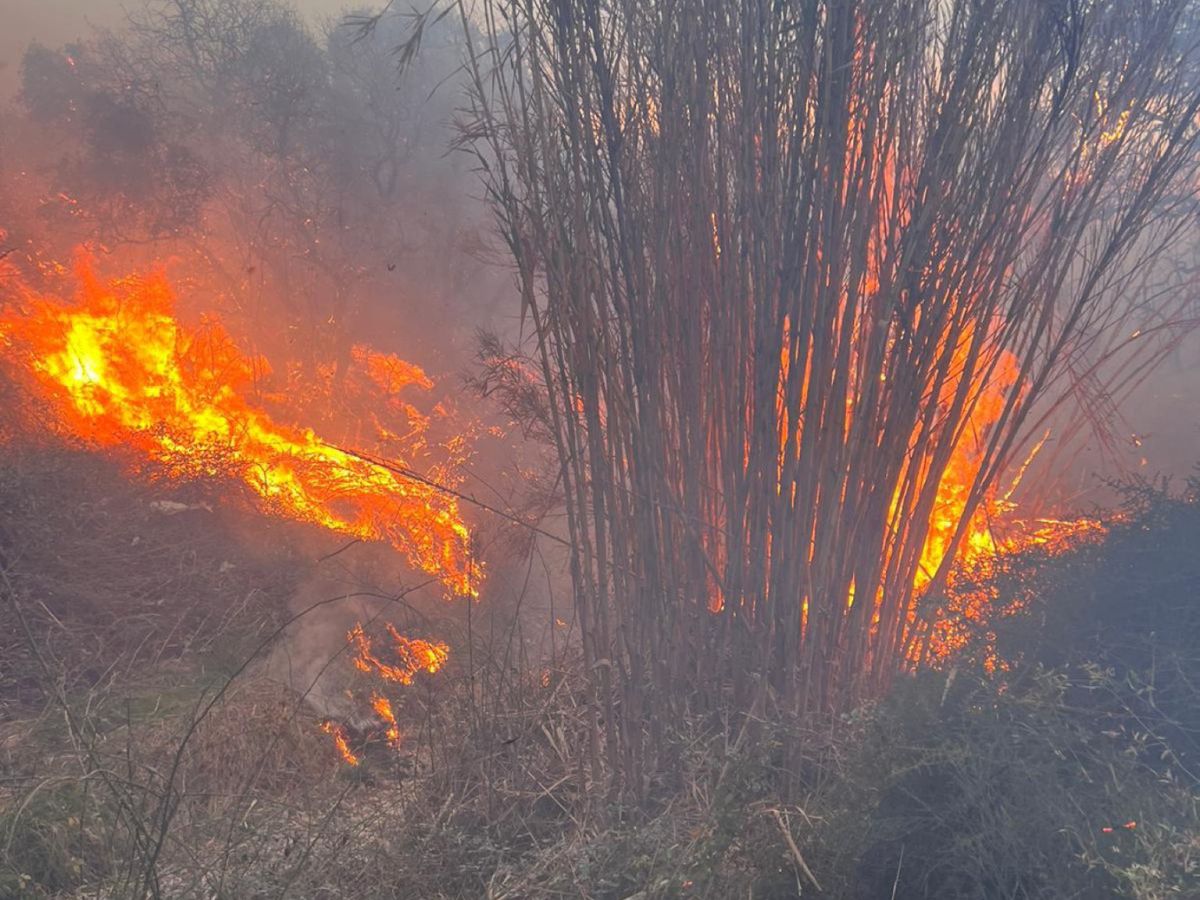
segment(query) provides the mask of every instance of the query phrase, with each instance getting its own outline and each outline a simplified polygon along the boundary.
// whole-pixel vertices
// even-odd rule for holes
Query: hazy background
[[[4,26],[0,31],[0,91],[7,99],[17,86],[21,55],[30,40],[35,39],[52,47],[86,35],[92,26],[107,27],[119,24],[126,10],[146,5],[138,0],[4,0]],[[314,22],[339,13],[351,5],[337,0],[294,0],[293,4]]]
[[[1125,420],[1118,427],[1127,437],[1115,453],[1111,445],[1101,454],[1097,446],[1085,447],[1076,464],[1073,489],[1085,493],[1096,481],[1096,474],[1167,473],[1186,477],[1200,458],[1200,332],[1195,332],[1163,361],[1162,365],[1121,411]],[[12,100],[19,78],[22,52],[32,39],[52,48],[88,35],[94,28],[119,27],[127,10],[146,7],[148,0],[5,0],[4,27],[0,34],[0,103]],[[493,282],[480,289],[477,296],[465,301],[465,318],[477,317],[475,323],[461,321],[449,328],[446,319],[463,315],[464,307],[443,311],[441,350],[450,349],[454,366],[470,357],[473,325],[504,326],[508,320],[505,285]],[[338,0],[291,0],[291,5],[300,10],[313,27],[332,20],[350,8],[379,6]],[[470,172],[464,167],[453,174],[456,192],[475,193]],[[421,356],[409,341],[398,340],[400,350]],[[1193,314],[1200,318],[1200,298],[1193,302]],[[1190,252],[1200,241],[1191,241],[1186,244]]]

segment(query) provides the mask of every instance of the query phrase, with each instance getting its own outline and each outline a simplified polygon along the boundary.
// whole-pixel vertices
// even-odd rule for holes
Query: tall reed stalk
[[[736,736],[757,719],[837,710],[876,694],[922,650],[915,584],[937,591],[953,557],[922,573],[922,557],[948,468],[966,452],[972,462],[948,538],[955,544],[1046,406],[1088,371],[1106,393],[1137,369],[1152,342],[1113,342],[1147,306],[1132,303],[1124,287],[1174,240],[1192,212],[1199,91],[1192,4],[1184,0],[803,0],[485,0],[477,10],[456,4],[469,44],[473,88],[463,124],[515,263],[526,322],[548,393],[573,552],[572,573],[593,697],[590,757],[594,776],[636,795],[674,762],[673,730],[684,716],[710,713]],[[1149,304],[1169,320],[1178,291]],[[1100,345],[1112,353],[1099,363],[1088,356]]]

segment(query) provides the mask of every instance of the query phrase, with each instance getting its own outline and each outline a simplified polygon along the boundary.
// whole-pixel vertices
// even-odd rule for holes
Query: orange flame
[[[321,730],[331,736],[337,750],[344,762],[351,766],[359,765],[359,759],[350,749],[345,729],[337,723],[332,721],[321,722]]]
[[[432,675],[442,668],[449,656],[449,648],[445,643],[405,638],[390,623],[385,626],[392,640],[396,663],[389,663],[382,660],[372,651],[372,641],[359,623],[348,634],[348,640],[355,649],[354,666],[366,674],[376,673],[384,680],[410,686],[417,672],[424,671]]]
[[[172,472],[217,470],[240,480],[256,494],[265,511],[362,539],[388,541],[415,567],[432,576],[455,594],[477,596],[482,571],[470,552],[470,534],[452,495],[341,450],[309,428],[284,425],[250,400],[254,372],[262,362],[243,356],[215,320],[193,329],[178,322],[172,290],[162,275],[101,283],[84,262],[78,269],[82,295],[74,305],[56,297],[21,292],[23,310],[0,313],[0,348],[19,359],[53,410],[57,425],[99,447],[129,447]],[[357,347],[354,355],[387,393],[430,382],[418,367]]]
[[[390,702],[386,697],[376,693],[372,693],[371,698],[372,707],[379,718],[386,725],[386,735],[389,745],[398,750],[402,738],[400,730]]]
[[[447,644],[403,637],[390,623],[385,626],[391,641],[391,650],[396,662],[386,662],[374,652],[372,640],[359,622],[346,636],[354,652],[353,664],[360,671],[369,675],[375,675],[386,681],[410,686],[418,672],[437,673],[448,659],[449,651]],[[370,695],[370,705],[383,728],[388,745],[394,749],[400,749],[403,737],[391,700],[373,689]],[[357,760],[346,745],[344,732],[339,725],[322,724],[323,730],[332,735],[337,749],[347,763],[357,765]]]

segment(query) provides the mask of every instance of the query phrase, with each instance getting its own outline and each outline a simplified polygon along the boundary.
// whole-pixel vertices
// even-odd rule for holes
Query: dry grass
[[[145,532],[140,508],[153,494],[75,456],[51,454],[5,477],[42,517],[6,518],[24,533],[92,534],[94,518],[72,533],[46,510],[68,518],[104,499],[112,531],[102,596],[123,607],[139,630],[129,639],[90,603],[75,617],[64,586],[84,590],[87,572],[30,543],[6,572],[5,616],[20,611],[35,639],[26,646],[27,672],[9,662],[0,744],[0,896],[136,898],[383,897],[462,898],[592,898],[596,900],[806,896],[879,898],[900,883],[902,897],[1064,896],[1087,887],[1086,896],[1155,899],[1194,881],[1195,812],[1173,763],[1150,758],[1159,746],[1130,732],[1103,739],[1077,698],[1103,692],[1140,703],[1119,680],[1080,668],[1010,681],[1006,690],[965,667],[948,689],[944,674],[930,673],[879,705],[846,716],[797,722],[757,721],[753,740],[735,746],[710,715],[689,716],[671,736],[675,778],[648,781],[642,806],[616,805],[587,771],[588,711],[581,653],[570,645],[541,667],[522,654],[517,624],[477,608],[470,628],[454,634],[451,666],[403,691],[405,740],[399,754],[368,734],[358,736],[359,768],[343,766],[299,694],[269,679],[244,648],[272,636],[281,617],[202,591],[227,584],[249,559],[209,580],[199,576],[229,559],[218,516],[203,512],[205,526]],[[220,612],[197,618],[188,606],[127,599],[112,579],[147,577],[118,563],[132,529],[179,552],[175,590],[199,591]],[[1170,541],[1150,537],[1132,520],[1126,537],[1154,548],[1191,546],[1181,531]],[[1060,595],[1100,553],[1062,564]],[[1140,829],[1107,836],[1100,829],[1136,816]],[[106,674],[94,679],[71,661],[77,651]],[[63,591],[42,607],[49,585]],[[224,628],[224,647],[207,629]]]

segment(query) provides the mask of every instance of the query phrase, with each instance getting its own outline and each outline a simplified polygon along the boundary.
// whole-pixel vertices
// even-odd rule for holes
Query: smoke
[[[0,52],[0,218],[4,246],[51,289],[61,286],[76,246],[89,246],[110,275],[162,266],[178,286],[182,308],[194,320],[215,312],[246,349],[271,361],[262,386],[267,393],[330,372],[333,385],[341,384],[354,346],[365,344],[418,364],[434,378],[429,398],[462,422],[475,420],[477,449],[463,490],[502,510],[526,510],[531,475],[551,465],[542,447],[522,440],[509,420],[516,413],[480,404],[462,385],[462,374],[472,368],[480,330],[511,341],[518,331],[518,306],[476,174],[467,157],[450,149],[461,117],[459,27],[450,16],[423,38],[420,54],[401,79],[395,50],[407,37],[408,18],[389,13],[368,36],[342,23],[342,0],[14,0],[7,10]],[[1119,405],[1108,442],[1083,435],[1065,500],[1085,506],[1103,475],[1192,471],[1200,422],[1200,342],[1194,334],[1179,342],[1159,369]],[[486,597],[491,605],[531,617],[530,641],[554,644],[555,596],[562,602],[562,553],[551,545],[539,556],[512,550],[521,527],[477,509],[479,543],[492,551]],[[290,639],[292,658],[324,658],[343,642],[349,614],[332,609],[313,617]],[[320,414],[340,434],[361,434],[361,412],[337,403]],[[1180,270],[1187,270],[1197,245],[1180,243]]]
[[[52,44],[60,44],[75,40],[91,31],[93,25],[107,26],[118,21],[121,15],[121,3],[117,0],[11,0],[6,4],[3,18],[5,27],[0,31],[0,100],[7,102],[17,90],[19,83],[21,58],[30,42],[36,40]]]
[[[407,37],[408,17],[390,12],[365,36],[330,2],[285,3],[272,0],[147,0],[119,12],[103,3],[47,7],[45,20],[25,9],[3,55],[10,102],[0,143],[1,212],[12,243],[27,243],[58,259],[80,243],[131,263],[167,264],[175,278],[193,282],[197,312],[217,311],[272,361],[297,360],[311,367],[328,358],[341,362],[353,343],[368,343],[411,360],[436,376],[456,375],[472,360],[478,328],[510,330],[512,291],[490,232],[491,218],[465,156],[451,150],[460,100],[461,34],[448,20],[425,36],[421,52],[401,79],[395,49]]]
[[[7,0],[3,16],[4,28],[0,30],[0,100],[8,100],[18,89],[21,57],[30,43],[35,40],[53,46],[74,42],[93,34],[96,30],[118,27],[125,17],[127,10],[135,10],[150,5],[153,0],[13,0]],[[296,0],[295,7],[307,20],[315,25],[341,13],[347,5],[341,0]]]
[[[473,448],[462,489],[497,510],[523,510],[530,479],[549,463],[543,448],[531,448],[505,414],[464,387],[482,330],[512,339],[517,329],[517,301],[468,157],[452,150],[461,103],[459,26],[449,19],[424,36],[420,54],[400,77],[395,49],[407,37],[408,17],[389,13],[368,36],[342,23],[346,4],[332,0],[16,0],[0,42],[0,250],[39,293],[73,296],[72,258],[83,246],[104,278],[163,270],[177,293],[180,320],[196,326],[215,316],[249,359],[267,361],[254,380],[260,394],[324,436],[387,459],[389,444],[371,439],[378,412],[353,394],[356,348],[366,346],[414,363],[432,377],[416,404],[433,421],[428,446],[459,437]],[[464,646],[472,640],[461,623],[470,600],[447,603],[439,586],[407,595],[423,579],[386,548],[361,544],[341,553],[339,536],[287,536],[312,567],[289,602],[292,615],[303,612],[272,653],[268,668],[325,714],[352,721],[365,710],[345,693],[353,672],[345,655],[345,635],[356,622],[380,619]],[[520,526],[465,502],[487,572],[482,608],[495,635],[520,634],[524,659],[567,638],[561,553],[526,553]],[[252,526],[242,535],[248,550],[265,552]]]

